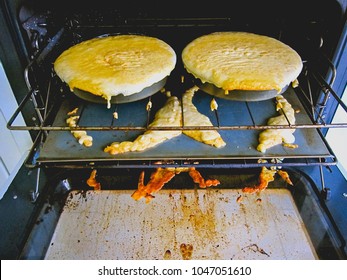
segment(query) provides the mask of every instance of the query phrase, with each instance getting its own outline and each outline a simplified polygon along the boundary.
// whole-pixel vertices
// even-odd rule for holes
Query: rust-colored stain
[[[226,225],[221,221],[217,221],[215,205],[218,201],[216,191],[207,189],[204,193],[199,192],[195,190],[194,195],[187,198],[183,192],[180,196],[180,203],[178,211],[181,213],[181,219],[176,219],[176,227],[181,228],[185,226],[189,228],[186,230],[190,230],[195,238],[193,240],[199,240],[199,244],[193,245],[201,250],[207,249],[210,245],[211,240],[219,240],[220,235],[216,228],[218,224],[223,227]],[[218,258],[219,256],[218,248],[214,248],[212,253],[209,248],[209,257]],[[180,246],[180,251],[182,252],[181,244]],[[190,246],[194,247],[191,243]]]
[[[163,257],[164,260],[170,260],[172,257],[171,251],[170,250],[166,250]]]
[[[182,243],[180,246],[180,250],[183,260],[188,260],[192,259],[193,249],[193,245],[189,244]]]

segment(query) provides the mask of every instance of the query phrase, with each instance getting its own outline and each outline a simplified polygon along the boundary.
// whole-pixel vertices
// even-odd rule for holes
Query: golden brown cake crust
[[[256,34],[244,32],[216,32],[196,38],[185,47],[182,53],[182,60],[187,71],[204,82],[212,83],[217,87],[221,88],[227,91],[232,90],[276,90],[279,92],[297,78],[302,69],[302,62],[298,53],[287,45],[273,38]]]
[[[71,90],[77,88],[102,97],[109,101],[112,96],[120,94],[127,96],[139,92],[155,83],[160,81],[170,74],[174,68],[176,63],[176,55],[173,49],[165,42],[157,38],[139,35],[117,35],[112,36],[96,38],[82,42],[64,51],[56,60],[54,64],[55,71],[60,78],[69,85]]]

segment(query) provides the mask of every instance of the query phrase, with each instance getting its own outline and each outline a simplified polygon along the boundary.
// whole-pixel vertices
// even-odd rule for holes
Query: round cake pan
[[[164,87],[166,83],[167,77],[165,77],[165,78],[158,82],[153,84],[150,86],[143,89],[142,91],[126,96],[122,94],[116,95],[117,96],[112,96],[111,100],[111,104],[116,104],[127,103],[136,101],[141,100],[150,96],[151,96],[159,91]],[[72,91],[76,96],[82,99],[93,103],[106,104],[107,104],[107,100],[101,96],[95,95],[89,92],[76,88]]]
[[[255,90],[232,90],[225,94],[225,90],[221,89],[210,83],[206,82],[204,83],[200,80],[196,78],[196,85],[203,91],[211,95],[224,99],[236,101],[259,101],[271,99],[275,97],[279,94],[281,94],[287,90],[288,86],[286,86],[279,92],[276,90],[261,90],[263,91]]]

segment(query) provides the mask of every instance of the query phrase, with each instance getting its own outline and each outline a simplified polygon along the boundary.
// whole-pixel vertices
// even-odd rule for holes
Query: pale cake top
[[[188,44],[184,49],[182,53],[182,60],[187,71],[203,82],[207,82],[225,90],[226,92],[230,90],[276,90],[279,92],[286,86],[295,81],[302,69],[302,60],[298,53],[293,49],[287,45],[271,37],[244,32],[217,32],[199,37]]]
[[[137,93],[168,76],[174,68],[176,63],[176,55],[174,51],[168,44],[161,40],[153,37],[138,35],[117,35],[112,36],[96,38],[82,42],[64,51],[57,59],[54,64],[54,68],[57,74],[62,80],[68,84],[71,90],[77,88],[102,97],[109,101],[114,96],[121,94],[126,96]]]

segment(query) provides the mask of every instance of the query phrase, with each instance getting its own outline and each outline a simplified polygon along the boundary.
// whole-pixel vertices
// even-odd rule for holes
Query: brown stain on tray
[[[206,247],[206,254],[208,250],[208,253],[206,257],[218,259],[220,256],[217,248],[211,249],[211,242],[218,240],[220,236],[217,230],[217,223],[224,224],[217,220],[215,203],[218,198],[214,189],[207,189],[203,192],[199,192],[195,189],[193,195],[188,197],[183,191],[179,196],[179,201],[178,210],[181,214],[181,218],[176,220],[176,227],[188,227],[186,231],[191,231],[192,235],[190,243],[188,247],[195,248],[199,248],[202,252]],[[186,244],[187,240],[181,240],[180,250],[182,250],[182,244]],[[184,259],[188,256],[182,253]]]

